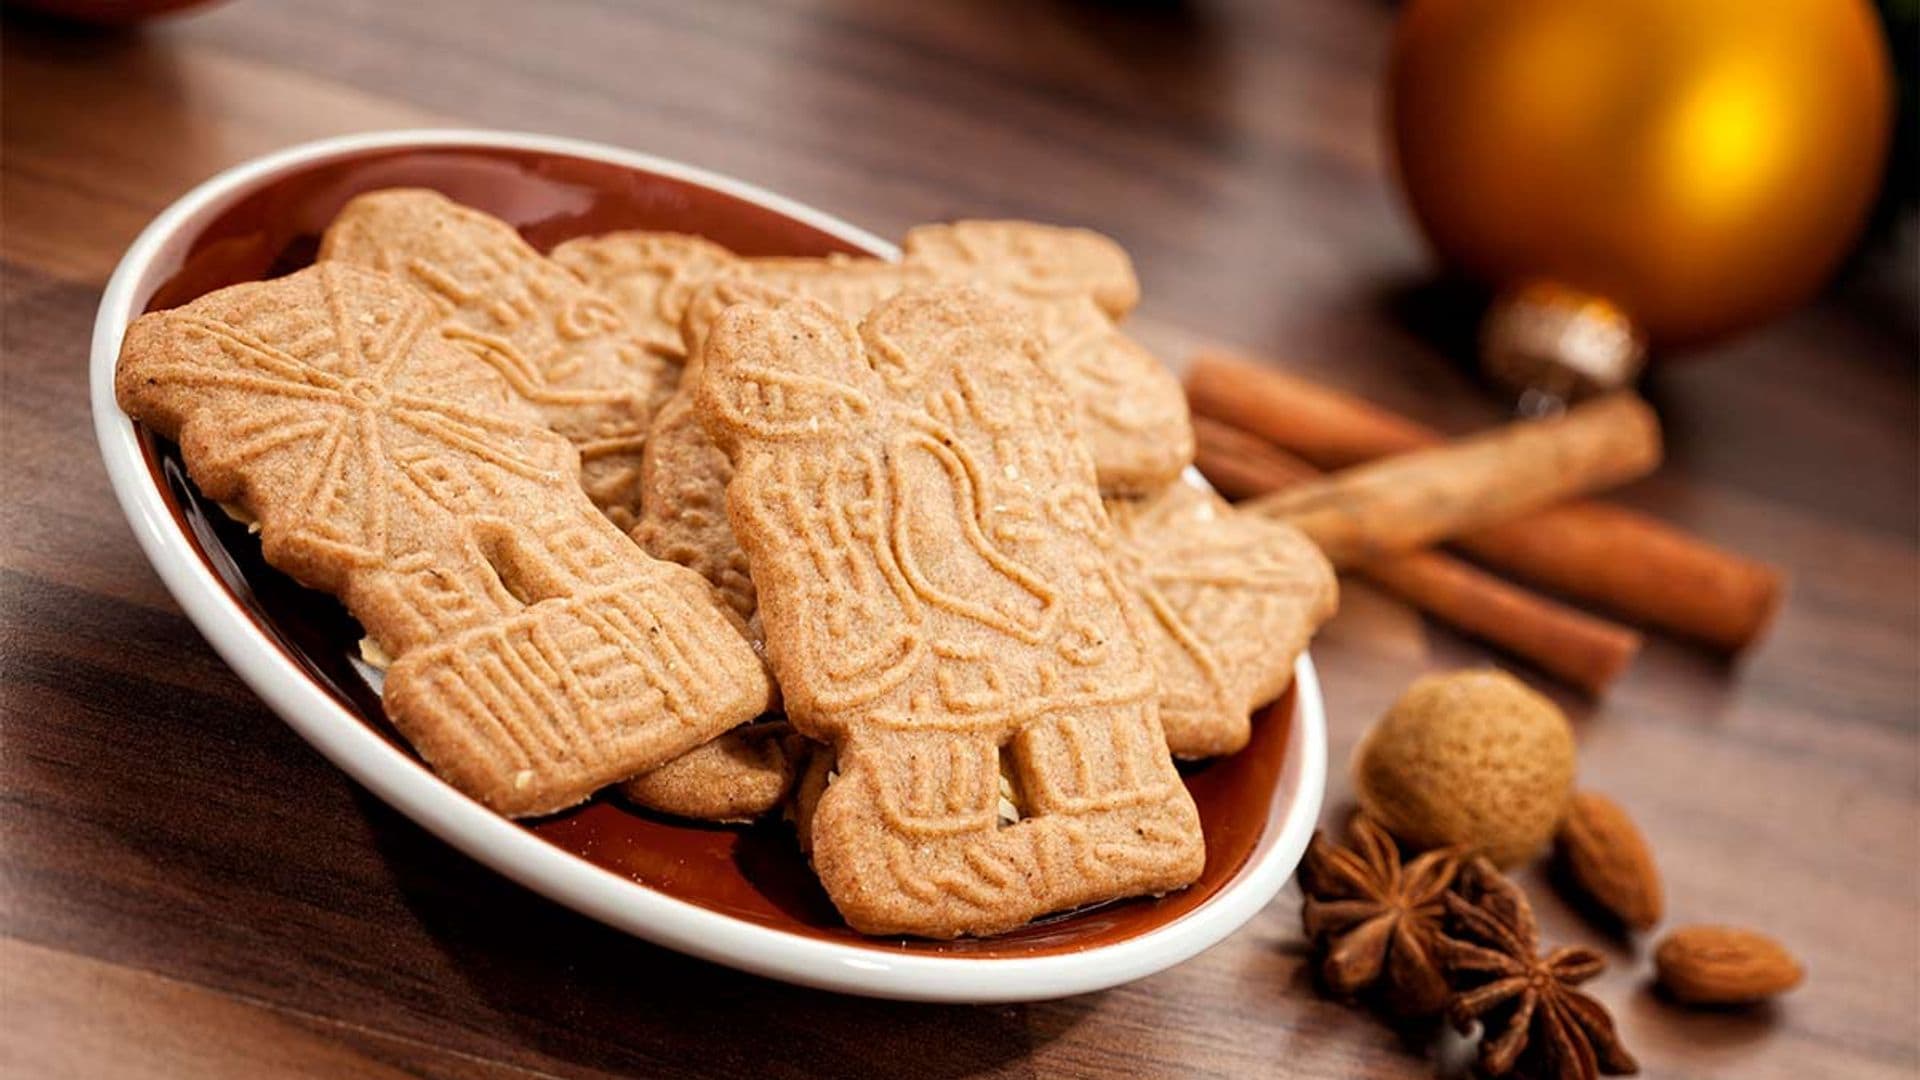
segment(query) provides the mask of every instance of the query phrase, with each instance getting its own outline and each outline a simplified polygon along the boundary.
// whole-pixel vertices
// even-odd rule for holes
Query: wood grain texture
[[[1352,0],[1185,4],[779,2],[761,5],[484,0],[458,5],[238,0],[129,34],[76,33],[9,16],[0,31],[0,289],[0,798],[0,1070],[12,1075],[388,1075],[1152,1075],[1427,1076],[1421,1048],[1313,994],[1292,889],[1226,943],[1167,973],[1108,993],[1031,1006],[960,1008],[866,1002],[772,984],[651,948],[542,901],[452,852],[362,792],[296,738],[215,657],[162,590],[119,517],[93,447],[85,394],[85,348],[100,285],[139,226],[191,183],[246,156],[315,135],[401,124],[459,122],[602,139],[732,172],[895,236],[911,223],[960,215],[1015,215],[1091,225],[1126,242],[1141,267],[1149,344],[1213,341],[1282,361],[1451,431],[1489,424],[1500,412],[1434,344],[1460,332],[1447,293],[1420,285],[1426,262],[1394,200],[1375,135],[1375,84],[1391,8]],[[1651,995],[1648,947],[1604,938],[1532,877],[1548,938],[1598,945],[1615,963],[1596,985],[1650,1076],[1903,1077],[1920,1067],[1920,569],[1915,347],[1911,322],[1872,317],[1845,292],[1701,361],[1659,371],[1647,391],[1668,425],[1668,463],[1622,501],[1790,569],[1793,587],[1772,636],[1735,668],[1658,639],[1602,705],[1569,702],[1582,742],[1582,783],[1620,800],[1646,829],[1667,879],[1671,920],[1750,923],[1788,942],[1811,970],[1805,987],[1762,1013],[1680,1014]],[[1357,582],[1317,647],[1339,764],[1365,726],[1419,672],[1489,657]],[[1351,803],[1337,771],[1327,818]]]

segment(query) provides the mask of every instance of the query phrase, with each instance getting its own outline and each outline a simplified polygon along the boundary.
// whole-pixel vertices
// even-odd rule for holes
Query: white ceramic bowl
[[[1305,656],[1298,663],[1295,716],[1287,728],[1284,757],[1250,852],[1200,904],[1146,931],[1079,950],[1031,955],[955,955],[899,943],[838,940],[784,930],[683,900],[589,862],[514,822],[499,817],[447,786],[316,679],[265,616],[216,569],[234,556],[185,527],[173,493],[156,470],[145,438],[115,404],[112,379],[124,329],[178,271],[201,231],[268,186],[372,154],[453,152],[479,161],[494,153],[520,162],[587,163],[649,197],[655,184],[666,222],[701,231],[701,221],[675,222],[675,206],[689,206],[686,194],[704,192],[835,238],[845,247],[892,258],[894,247],[836,218],[737,181],[663,159],[580,141],[498,132],[416,129],[311,142],[236,165],[189,191],[155,219],[129,248],[105,289],[91,347],[91,398],[97,437],[116,495],[143,549],[169,590],[220,655],[298,734],[379,797],[466,854],[560,903],[659,945],[768,977],[855,994],[910,1000],[977,1002],[1044,999],[1106,988],[1163,970],[1222,940],[1271,901],[1300,859],[1320,808],[1326,767],[1325,723],[1314,667]],[[483,175],[452,186],[492,183]]]

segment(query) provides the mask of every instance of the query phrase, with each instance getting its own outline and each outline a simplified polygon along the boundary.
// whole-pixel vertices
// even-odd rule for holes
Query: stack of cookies
[[[1184,396],[1169,373],[1117,327],[1139,297],[1127,255],[1097,234],[1015,222],[966,222],[913,229],[900,260],[741,257],[695,236],[638,232],[575,239],[542,256],[505,223],[424,190],[383,190],[352,200],[327,231],[316,266],[142,317],[127,333],[117,379],[126,412],[178,445],[200,490],[256,524],[270,564],[345,603],[384,662],[387,715],[431,767],[468,795],[509,816],[552,814],[615,784],[630,802],[681,817],[733,821],[786,812],[833,903],[858,931],[938,937],[995,933],[1090,902],[1179,890],[1200,875],[1206,843],[1174,759],[1228,755],[1248,742],[1250,713],[1286,690],[1296,657],[1335,604],[1334,576],[1316,548],[1288,525],[1244,517],[1180,477],[1194,451]]]

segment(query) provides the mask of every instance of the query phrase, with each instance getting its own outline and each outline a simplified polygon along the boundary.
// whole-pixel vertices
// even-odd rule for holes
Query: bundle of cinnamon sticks
[[[1529,586],[1733,654],[1759,638],[1778,604],[1783,580],[1776,569],[1710,544],[1637,512],[1579,498],[1635,479],[1659,465],[1660,432],[1650,409],[1632,395],[1615,395],[1576,407],[1555,420],[1520,422],[1451,443],[1440,433],[1368,402],[1265,365],[1216,353],[1196,357],[1185,379],[1198,437],[1197,465],[1213,484],[1247,510],[1287,520],[1307,531],[1339,568],[1355,571],[1471,636],[1486,640],[1585,691],[1597,694],[1625,669],[1641,646],[1640,634],[1619,623],[1533,591]],[[1433,547],[1454,545],[1470,562]]]

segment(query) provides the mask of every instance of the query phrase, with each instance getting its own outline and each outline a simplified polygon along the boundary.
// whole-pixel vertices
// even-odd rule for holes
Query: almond
[[[1556,839],[1558,851],[1571,882],[1623,925],[1638,930],[1649,929],[1659,921],[1662,911],[1662,888],[1659,873],[1643,836],[1626,812],[1614,801],[1593,791],[1576,792]]]
[[[1804,976],[1804,968],[1778,941],[1755,931],[1728,926],[1700,925],[1674,929],[1658,946],[1654,958],[1659,984],[1675,999],[1686,1004],[1723,1005],[1752,1003],[1772,997],[1799,985]]]

